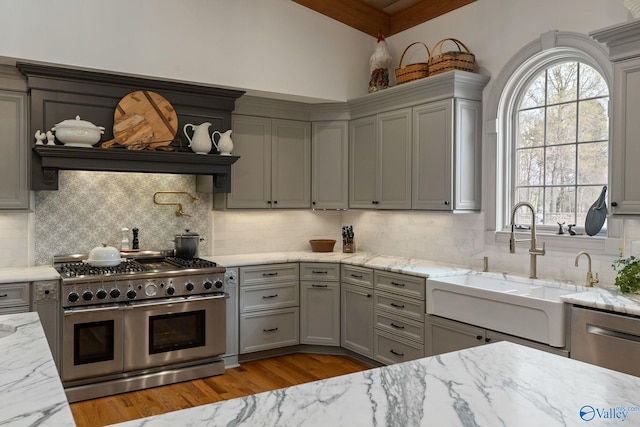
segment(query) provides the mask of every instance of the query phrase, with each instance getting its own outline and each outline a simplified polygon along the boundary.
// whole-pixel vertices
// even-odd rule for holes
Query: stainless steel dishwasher
[[[636,317],[574,306],[571,310],[571,344],[570,357],[574,359],[633,375],[640,376],[640,366],[637,362],[637,357],[640,353],[640,318]]]

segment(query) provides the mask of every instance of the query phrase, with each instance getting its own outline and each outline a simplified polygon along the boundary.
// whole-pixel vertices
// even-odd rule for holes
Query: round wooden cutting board
[[[141,90],[130,93],[120,100],[116,107],[114,114],[114,124],[119,124],[121,128],[124,121],[128,118],[136,116],[141,116],[150,127],[153,133],[153,138],[148,144],[150,149],[155,149],[163,146],[167,146],[172,142],[176,135],[178,127],[178,120],[177,115],[172,105],[162,96],[154,92]]]

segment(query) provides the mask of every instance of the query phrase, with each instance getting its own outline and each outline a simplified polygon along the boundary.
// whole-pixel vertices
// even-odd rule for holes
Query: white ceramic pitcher
[[[211,141],[209,138],[209,128],[212,124],[208,122],[206,122],[199,125],[187,124],[184,126],[183,131],[185,135],[189,141],[189,146],[195,153],[200,154],[208,154],[212,148]],[[193,137],[191,138],[187,132],[187,128],[190,127],[193,131]]]
[[[212,134],[212,140],[213,144],[220,153],[220,155],[224,155],[227,156],[231,155],[233,148],[233,143],[231,137],[232,130],[228,130],[222,133],[218,131],[214,131]],[[215,137],[216,133],[219,137],[218,143],[215,142]]]

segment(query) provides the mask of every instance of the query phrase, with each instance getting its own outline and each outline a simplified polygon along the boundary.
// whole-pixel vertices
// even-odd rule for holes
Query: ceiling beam
[[[348,0],[344,1],[314,0],[292,0],[296,3],[300,4],[349,26],[377,38],[378,31],[382,31],[385,36],[389,35],[391,17],[380,10],[376,9],[361,1]]]
[[[391,16],[389,32],[384,34],[389,36],[403,31],[412,27],[423,23],[468,4],[475,2],[477,0],[429,0],[427,1],[422,1],[413,5],[402,11],[400,11]]]

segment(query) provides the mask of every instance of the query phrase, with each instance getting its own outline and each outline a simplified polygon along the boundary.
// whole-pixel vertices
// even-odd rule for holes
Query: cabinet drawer
[[[385,331],[420,343],[424,343],[424,323],[399,316],[380,310],[375,310],[375,327]]]
[[[300,279],[303,280],[328,281],[340,281],[340,265],[332,263],[300,263]]]
[[[425,309],[424,301],[409,298],[383,292],[374,292],[374,304],[377,310],[378,309],[410,318],[423,322]]]
[[[29,305],[29,283],[16,283],[14,284],[0,284],[0,307],[10,307],[22,305]]]
[[[372,288],[373,286],[373,271],[372,269],[354,266],[350,266],[342,265],[341,270],[341,281],[344,282]]]
[[[240,309],[242,313],[270,309],[289,307],[299,305],[299,284],[296,282],[289,283],[259,286],[258,285],[246,287],[240,289]]]
[[[375,289],[394,293],[422,300],[425,300],[426,278],[412,276],[403,274],[383,271],[375,271]]]
[[[392,364],[404,362],[417,359],[424,357],[424,345],[409,341],[381,331],[376,330],[374,337],[374,359],[385,364]]]
[[[0,315],[10,314],[25,313],[29,312],[29,306],[24,305],[22,306],[10,307],[4,308],[0,308]]]
[[[297,308],[273,310],[254,313],[242,314],[240,317],[240,353],[247,353],[288,346],[299,344],[299,309]]]
[[[257,285],[282,282],[295,281],[299,280],[299,263],[288,263],[286,264],[278,264],[257,266],[243,267],[240,268],[240,286]]]

